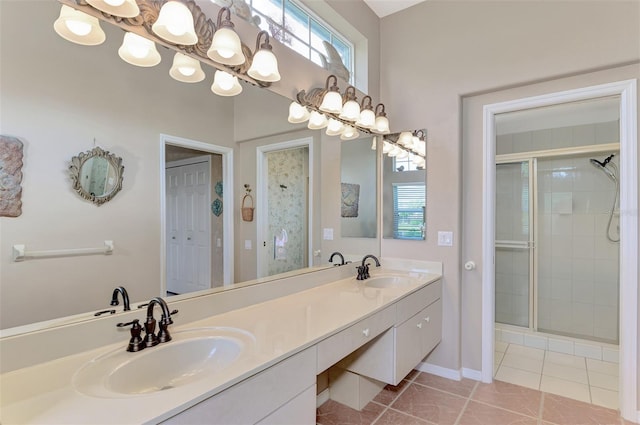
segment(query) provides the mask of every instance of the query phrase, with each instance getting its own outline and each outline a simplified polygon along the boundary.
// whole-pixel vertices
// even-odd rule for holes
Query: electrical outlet
[[[323,231],[323,239],[326,240],[333,240],[333,228],[324,228]]]
[[[252,241],[250,240],[245,240],[245,245],[244,243],[245,250],[251,250],[252,248]]]
[[[453,232],[447,231],[438,231],[438,246],[453,246]]]

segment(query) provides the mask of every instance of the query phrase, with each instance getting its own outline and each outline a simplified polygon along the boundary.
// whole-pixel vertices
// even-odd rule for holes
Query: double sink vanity
[[[0,381],[1,400],[0,423],[63,423],[67,424],[110,423],[315,424],[317,375],[328,373],[330,397],[356,408],[365,405],[384,384],[397,384],[438,344],[442,335],[442,267],[440,263],[382,259],[382,267],[372,268],[370,278],[357,281],[352,264],[311,274],[275,280],[267,283],[170,303],[170,308],[180,307],[170,328],[172,340],[137,352],[127,352],[128,328],[116,328],[116,322],[141,319],[142,311],[132,311],[101,319],[3,339],[2,352],[13,365],[4,365]],[[24,354],[31,360],[19,360],[21,350],[47,350],[54,339],[64,339],[67,352]],[[101,343],[101,332],[106,333],[107,344]]]

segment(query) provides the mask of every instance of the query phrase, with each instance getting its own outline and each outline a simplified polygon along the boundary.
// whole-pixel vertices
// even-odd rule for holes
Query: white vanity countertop
[[[16,423],[75,424],[154,423],[164,420],[310,346],[399,300],[420,288],[441,278],[440,274],[416,272],[396,272],[381,267],[371,271],[372,277],[383,274],[410,274],[413,283],[394,288],[377,289],[364,286],[364,282],[353,278],[341,280],[301,292],[186,324],[180,326],[180,315],[174,318],[174,324],[169,329],[174,335],[182,330],[205,327],[230,327],[250,332],[256,341],[237,361],[220,372],[184,386],[153,393],[113,398],[103,398],[85,395],[74,388],[73,375],[82,365],[94,358],[115,350],[125,350],[128,340],[52,361],[0,375],[0,422],[6,425]],[[157,348],[153,347],[138,353],[126,353],[131,356],[140,356]],[[144,319],[142,312],[140,322]]]

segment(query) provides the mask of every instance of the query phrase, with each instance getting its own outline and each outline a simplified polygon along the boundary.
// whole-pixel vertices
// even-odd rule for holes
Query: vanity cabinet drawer
[[[315,348],[311,347],[286,359],[267,369],[219,393],[166,420],[163,424],[181,424],[236,425],[256,424],[263,420],[267,423],[273,423],[266,419],[273,414],[276,419],[283,413],[276,413],[281,407],[285,410],[298,411],[306,407],[310,412],[314,412],[315,402],[310,404],[308,395],[297,399],[298,396],[311,391],[315,395],[316,372],[315,374],[316,354]],[[309,422],[302,422],[311,424],[315,423],[315,417]],[[288,403],[294,400],[298,400],[287,407]]]
[[[440,342],[442,335],[442,300],[440,299],[418,313],[396,328],[396,355],[394,384],[399,383],[417,364],[421,362],[428,353]]]
[[[396,306],[392,305],[377,313],[322,341],[317,344],[317,373],[321,373],[363,345],[367,343],[386,330],[393,326],[396,314]]]
[[[442,336],[442,299],[438,300],[420,311],[398,326],[394,327],[360,348],[339,363],[340,367],[360,375],[390,384],[396,385],[431,352],[440,341]]]
[[[403,323],[410,318],[442,296],[442,282],[440,279],[404,298],[397,303],[397,313],[396,324],[399,325]]]

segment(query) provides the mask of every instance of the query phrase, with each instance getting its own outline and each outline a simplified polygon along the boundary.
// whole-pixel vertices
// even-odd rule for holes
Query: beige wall
[[[478,183],[482,178],[481,157],[477,150],[477,127],[468,147],[460,133],[470,131],[461,109],[461,99],[465,96],[601,69],[634,62],[626,73],[639,76],[637,62],[640,58],[640,30],[638,23],[640,5],[637,1],[551,2],[527,1],[429,1],[382,19],[381,24],[381,96],[387,100],[393,128],[427,128],[427,179],[428,183],[427,240],[423,242],[382,241],[382,255],[444,261],[444,340],[429,357],[430,362],[451,369],[480,369],[479,345],[481,304],[479,283],[462,281],[461,264],[468,259],[481,263],[481,258],[467,258],[462,245],[462,232],[468,236],[463,244],[480,244],[481,209],[463,207],[462,199],[468,195],[476,208],[481,195],[476,188],[463,187],[462,177],[467,174]],[[454,247],[437,247],[436,236],[438,230],[454,231]],[[552,91],[572,88],[560,81]],[[619,79],[613,70],[604,80],[613,81]]]

